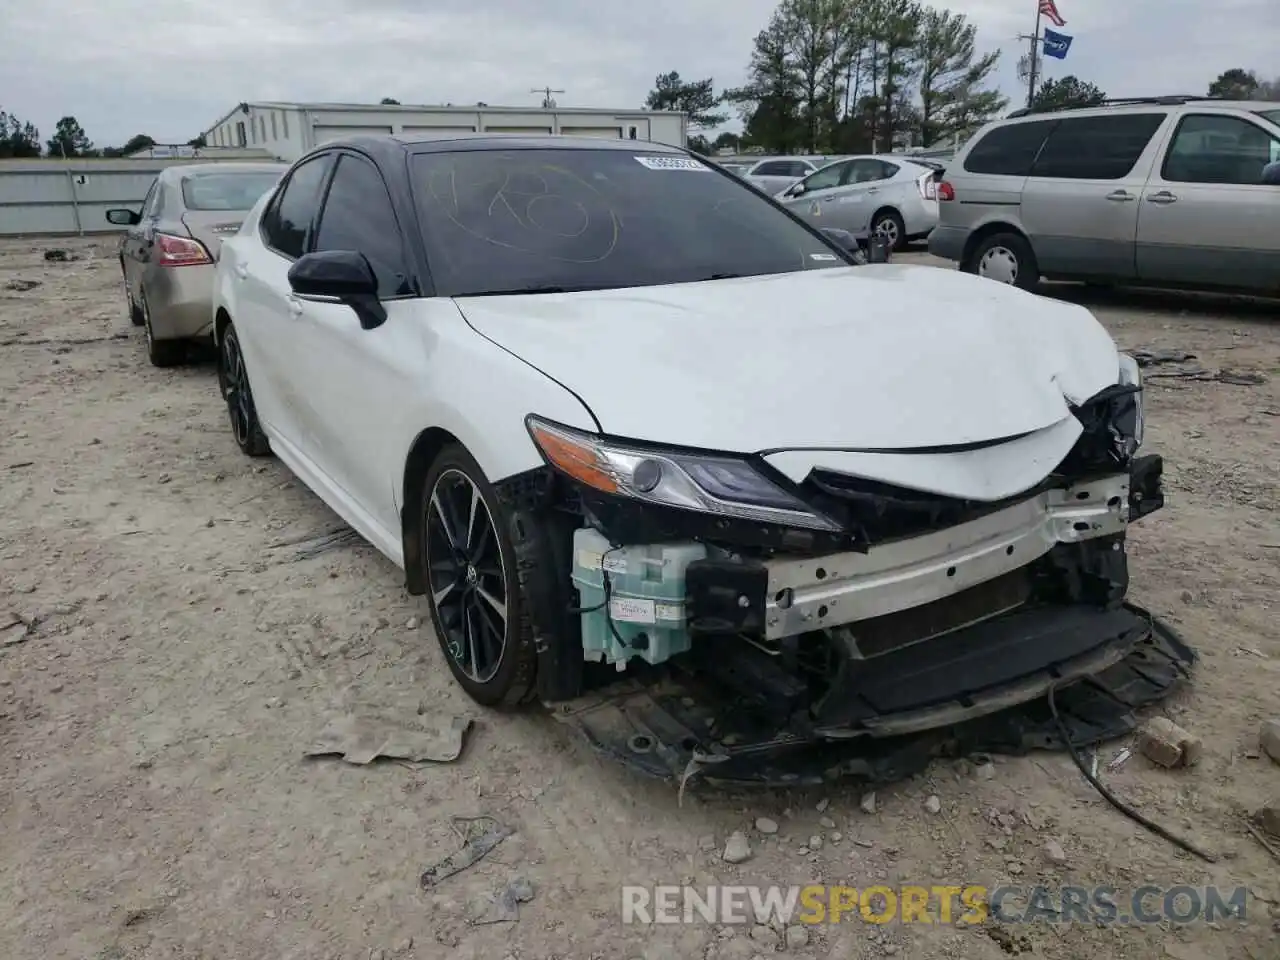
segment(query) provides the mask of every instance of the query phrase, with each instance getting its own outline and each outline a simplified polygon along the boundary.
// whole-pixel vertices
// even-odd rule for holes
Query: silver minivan
[[[1184,97],[1159,97],[1112,102],[1098,107],[1047,112],[1021,111],[981,128],[947,166],[944,181],[938,185],[939,223],[928,239],[931,254],[959,262],[960,269],[1028,289],[1044,278],[1280,293],[1280,103],[1215,100]]]

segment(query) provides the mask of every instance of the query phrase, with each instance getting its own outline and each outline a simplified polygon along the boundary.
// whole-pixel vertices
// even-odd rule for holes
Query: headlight
[[[649,450],[629,447],[593,434],[577,431],[530,416],[526,421],[531,437],[550,465],[574,480],[600,492],[673,507],[743,519],[807,528],[836,531],[840,529],[834,522],[813,512],[807,505],[753,468],[746,460],[669,450]]]
[[[1135,358],[1125,353],[1119,353],[1119,383],[1135,386],[1139,389],[1134,395],[1136,414],[1133,431],[1134,451],[1142,445],[1144,433],[1143,382],[1141,368]]]

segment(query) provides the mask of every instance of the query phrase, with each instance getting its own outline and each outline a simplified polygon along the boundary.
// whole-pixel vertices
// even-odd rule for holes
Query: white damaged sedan
[[[424,597],[449,670],[477,702],[498,707],[538,698],[571,714],[608,701],[630,719],[629,750],[726,751],[728,727],[760,754],[781,745],[886,738],[954,725],[1042,697],[1049,688],[1101,675],[1151,638],[1152,621],[1127,603],[1126,527],[1162,505],[1160,457],[1138,455],[1144,428],[1140,371],[1087,310],[930,266],[856,263],[846,236],[816,230],[736,179],[672,147],[624,141],[477,136],[454,139],[361,138],[323,145],[302,158],[223,245],[214,294],[220,382],[237,443],[247,455],[276,454],[324,501],[405,572],[408,591]],[[695,689],[696,719],[668,706],[639,723],[633,706],[672,683]]]

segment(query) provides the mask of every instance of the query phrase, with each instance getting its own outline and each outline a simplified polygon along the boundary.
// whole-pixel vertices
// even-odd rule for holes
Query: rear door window
[[[1009,124],[991,129],[970,150],[963,163],[963,169],[968,172],[980,174],[1019,176],[1028,176],[1034,162],[1052,127],[1058,123],[1056,119]]]
[[[321,190],[332,160],[332,154],[323,154],[295,168],[280,193],[273,199],[263,218],[262,230],[267,246],[286,257],[296,259],[304,253],[309,231],[319,206]]]
[[[1030,175],[1035,177],[1092,180],[1120,180],[1130,174],[1150,141],[1162,125],[1167,115],[1164,111],[1138,114],[1129,113],[1106,116],[1063,118],[1049,135],[1033,165]]]

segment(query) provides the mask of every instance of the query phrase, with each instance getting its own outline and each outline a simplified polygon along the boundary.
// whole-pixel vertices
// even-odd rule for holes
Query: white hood
[[[458,306],[476,330],[579,394],[607,434],[668,444],[742,453],[803,448],[890,450],[957,445],[1004,438],[1044,429],[1070,416],[1067,400],[1082,401],[1118,380],[1117,351],[1109,335],[1087,310],[958,272],[922,266],[887,264],[718,281],[592,292],[457,299]]]

